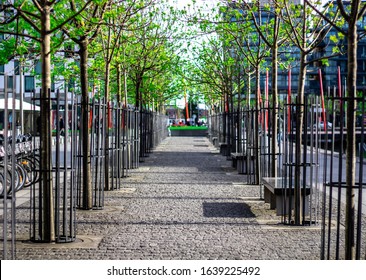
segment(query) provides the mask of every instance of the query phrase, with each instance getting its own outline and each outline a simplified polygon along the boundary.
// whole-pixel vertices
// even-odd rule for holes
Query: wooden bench
[[[289,188],[289,180],[281,177],[276,178],[272,177],[265,177],[267,178],[262,178],[262,182],[264,187],[264,199],[266,203],[270,203],[270,209],[276,209],[276,214],[279,216],[290,213],[284,213],[284,206],[286,205],[287,211],[294,208],[294,183],[292,180],[292,189]],[[301,199],[302,201],[305,194],[305,211],[304,215],[309,215],[309,196],[311,193],[311,187],[306,184],[306,188],[301,187]],[[292,204],[290,209],[290,206],[290,196],[292,196]]]

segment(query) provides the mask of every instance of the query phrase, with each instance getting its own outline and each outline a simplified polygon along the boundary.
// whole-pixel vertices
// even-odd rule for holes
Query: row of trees
[[[295,183],[295,203],[300,204],[300,185],[301,150],[303,119],[303,109],[307,68],[315,63],[321,67],[326,67],[329,58],[346,53],[348,59],[345,97],[348,103],[346,115],[347,125],[346,172],[347,198],[346,205],[346,259],[354,258],[354,244],[355,210],[354,193],[356,164],[356,140],[355,133],[357,98],[357,51],[358,41],[364,37],[365,28],[362,24],[366,8],[366,3],[359,0],[348,1],[332,0],[328,2],[304,0],[300,2],[288,0],[258,1],[239,0],[235,1],[221,0],[216,10],[216,18],[199,10],[189,21],[200,26],[200,30],[210,35],[202,44],[193,46],[191,51],[196,53],[196,59],[187,65],[190,80],[200,84],[207,102],[213,104],[221,104],[222,112],[234,111],[253,102],[257,110],[262,100],[259,77],[271,68],[271,91],[269,103],[272,110],[272,119],[276,121],[278,113],[278,69],[290,69],[296,66],[299,70],[297,90],[297,103],[296,128],[301,131],[296,134]],[[274,137],[272,144],[272,174],[276,177],[278,146]],[[335,46],[330,54],[318,51],[331,43]],[[273,121],[271,135],[277,135],[277,122]],[[295,215],[295,224],[300,224],[301,215],[298,211]],[[250,97],[253,92],[256,97],[250,102]],[[259,120],[256,118],[256,128]]]
[[[70,0],[9,0],[1,2],[0,32],[4,37],[0,44],[0,65],[17,58],[22,66],[37,57],[42,63],[40,107],[42,116],[42,170],[51,171],[51,148],[50,95],[51,81],[64,80],[66,85],[71,79],[77,84],[76,88],[82,96],[82,127],[87,128],[89,121],[88,106],[91,93],[105,96],[108,100],[114,99],[125,104],[134,104],[137,109],[158,107],[173,97],[177,98],[184,87],[189,92],[200,93],[207,104],[222,104],[223,111],[230,111],[252,102],[258,110],[262,98],[260,94],[260,76],[271,68],[271,95],[272,119],[277,119],[278,97],[277,83],[278,69],[297,66],[300,70],[297,89],[298,103],[303,103],[306,72],[308,66],[315,61],[325,66],[327,58],[348,52],[347,97],[356,97],[357,45],[363,31],[357,26],[364,16],[366,5],[360,0],[347,1],[333,0],[322,6],[320,1],[305,1],[295,5],[297,1],[283,0],[266,1],[220,0],[216,7],[205,8],[195,3],[180,11],[168,6],[168,1],[148,0]],[[352,229],[354,205],[352,188],[355,184],[355,114],[356,102],[352,101],[347,108],[347,184],[348,188],[347,215],[351,225],[347,228],[348,258],[353,255],[352,238]],[[91,209],[91,193],[89,157],[89,140],[88,129],[83,129],[84,168],[84,197],[83,208]],[[52,214],[52,183],[51,172],[45,172],[42,179],[46,200],[44,205]],[[325,37],[340,45],[327,57],[319,57],[319,45],[326,43]],[[272,173],[275,174],[277,162],[276,157],[278,145],[275,138],[272,142],[273,160]],[[297,115],[297,128],[302,127],[303,115],[301,109]],[[297,132],[297,151],[301,149],[302,134]],[[52,216],[44,219],[48,223],[45,228],[52,228]],[[272,135],[277,135],[277,123],[273,122]],[[297,167],[301,161],[300,153],[296,152]],[[298,189],[300,183],[299,172],[295,172]],[[300,213],[295,213],[296,223],[301,220]],[[347,41],[347,49],[342,48],[342,41]],[[180,20],[185,23],[184,27],[176,25]],[[49,240],[53,240],[53,232],[49,231]],[[298,60],[294,59],[293,53],[300,54]],[[257,97],[250,101],[252,91]],[[246,92],[246,98],[241,97]]]
[[[75,92],[81,95],[81,123],[83,159],[83,209],[92,209],[92,189],[91,182],[89,125],[90,96],[95,95],[103,96],[109,101],[114,100],[125,105],[132,104],[139,110],[160,108],[169,99],[179,91],[171,80],[178,73],[179,57],[175,51],[179,46],[179,41],[174,40],[178,35],[179,31],[176,11],[168,5],[167,1],[147,0],[90,0],[86,1],[74,0],[10,0],[0,2],[0,33],[2,37],[0,44],[0,64],[6,64],[15,59],[19,61],[20,72],[31,71],[32,61],[37,60],[41,62],[40,86],[41,92],[39,100],[41,109],[41,164],[42,174],[40,180],[43,195],[43,237],[50,242],[54,240],[53,193],[51,147],[51,83],[62,83],[66,95],[68,82],[73,81]],[[106,170],[108,171],[108,155],[106,155]],[[104,185],[109,188],[108,175]],[[108,112],[105,119],[109,119]]]
[[[1,8],[1,33],[0,63],[5,64],[14,59],[20,61],[25,71],[32,67],[35,60],[44,61],[43,56],[48,55],[50,60],[49,69],[43,64],[41,78],[49,75],[47,88],[51,88],[51,81],[56,84],[62,81],[72,81],[76,84],[75,89],[78,93],[82,94],[87,91],[107,96],[119,101],[136,105],[144,98],[143,106],[149,106],[149,101],[153,99],[160,105],[171,96],[162,94],[169,92],[167,83],[162,83],[160,77],[176,71],[173,67],[177,67],[178,57],[174,50],[179,42],[172,40],[178,36],[177,13],[163,1],[147,0],[113,1],[2,1]],[[129,93],[127,97],[123,77],[126,76],[126,88]],[[142,93],[151,92],[149,98]],[[84,82],[87,77],[88,83]]]

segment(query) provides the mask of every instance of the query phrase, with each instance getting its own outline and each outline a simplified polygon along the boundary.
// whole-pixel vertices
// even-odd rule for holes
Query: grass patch
[[[207,130],[207,127],[203,126],[170,126],[170,130]]]
[[[52,136],[56,136],[57,134],[57,130],[53,129],[52,132]],[[72,130],[69,129],[68,132],[70,136],[72,131]],[[78,133],[80,131],[78,130],[74,130],[74,133]]]

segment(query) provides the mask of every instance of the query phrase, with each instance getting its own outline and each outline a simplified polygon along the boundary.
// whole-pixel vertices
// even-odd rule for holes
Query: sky
[[[208,12],[212,9],[211,8],[216,6],[218,2],[221,2],[218,0],[196,0],[195,7],[208,7],[207,9],[203,9],[203,10]],[[192,8],[192,0],[169,0],[169,3],[180,9],[188,8],[190,5]],[[184,108],[185,104],[185,102],[183,98],[182,99],[178,99],[175,101],[177,106],[180,108]],[[199,104],[200,109],[201,108],[205,108],[204,104]],[[190,41],[191,45],[194,45],[193,41]],[[193,11],[195,10],[191,9],[193,13]],[[189,8],[188,11],[189,13]]]
[[[184,7],[188,5],[188,4],[192,4],[192,0],[170,0],[170,2],[175,3],[177,7]],[[220,1],[218,0],[196,0],[196,5],[200,5],[204,4],[215,5]]]

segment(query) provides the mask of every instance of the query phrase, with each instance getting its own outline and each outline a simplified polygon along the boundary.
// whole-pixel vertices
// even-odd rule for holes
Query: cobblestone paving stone
[[[145,160],[138,169],[130,170],[129,177],[122,179],[123,185],[121,191],[105,192],[105,210],[77,211],[77,238],[98,237],[102,240],[93,247],[81,246],[78,240],[71,244],[46,246],[17,242],[16,255],[17,259],[140,259],[150,260],[155,259],[259,259],[281,260],[290,259],[320,259],[320,227],[293,227],[280,224],[280,218],[260,198],[260,187],[245,184],[245,176],[238,174],[231,166],[231,162],[219,154],[206,138],[194,137],[168,137]],[[18,211],[17,236],[26,236],[27,222],[27,206]]]

